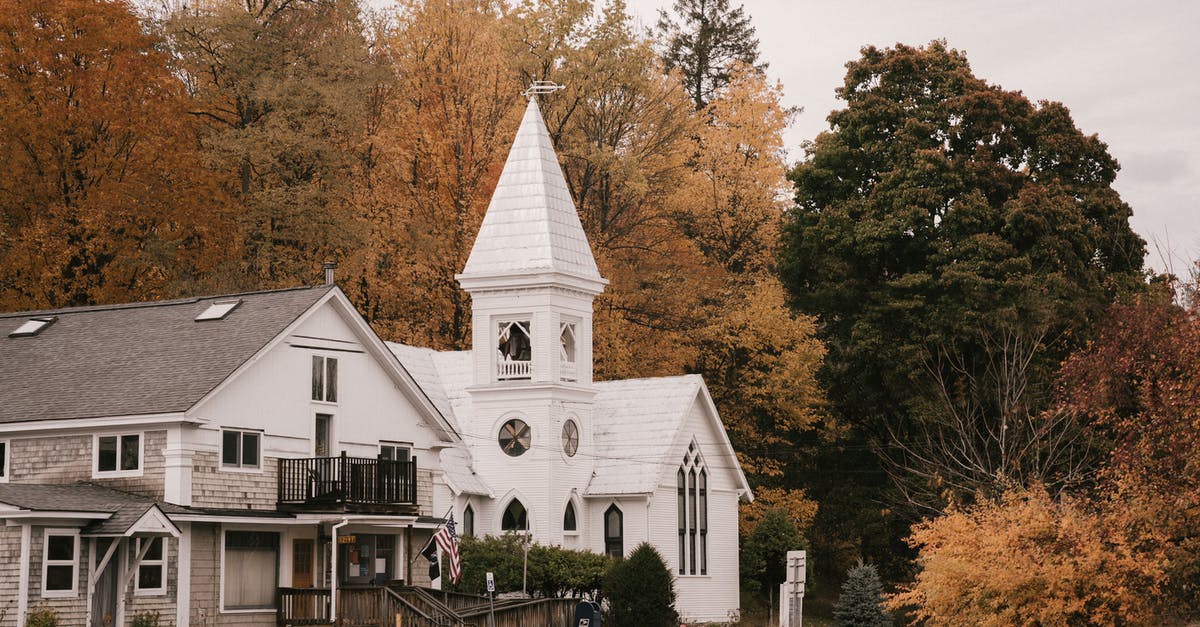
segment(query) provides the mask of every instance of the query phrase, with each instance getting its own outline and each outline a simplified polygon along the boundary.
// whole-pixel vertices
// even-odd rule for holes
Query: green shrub
[[[33,608],[28,614],[26,618],[25,627],[59,627],[60,621],[57,612],[51,608],[43,605]]]
[[[607,627],[674,627],[679,624],[679,617],[675,607],[676,596],[673,587],[673,577],[665,562],[654,547],[643,541],[626,559],[618,561],[611,567],[603,582],[603,595],[609,604],[602,623]]]
[[[861,560],[857,566],[848,571],[846,581],[843,585],[838,601],[834,608],[834,617],[838,625],[848,627],[891,627],[892,621],[883,604],[883,591],[881,582],[875,566],[862,564]]]
[[[534,544],[529,549],[527,590],[532,596],[547,597],[580,597],[597,598],[604,575],[613,561],[605,555]],[[486,572],[493,572],[497,593],[513,592],[522,590],[523,558],[522,535],[510,533],[503,536],[479,538],[463,537],[459,545],[462,575],[458,585],[448,587],[456,591],[482,595],[486,595]],[[443,575],[449,571],[443,564]]]

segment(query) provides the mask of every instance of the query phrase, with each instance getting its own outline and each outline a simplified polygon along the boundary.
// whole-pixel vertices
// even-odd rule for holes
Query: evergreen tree
[[[875,566],[863,564],[860,560],[857,566],[850,570],[834,609],[834,617],[838,625],[849,627],[888,627],[893,623],[883,606],[884,599],[881,582]]]
[[[612,627],[673,627],[679,624],[679,618],[675,608],[675,595],[672,576],[664,560],[652,545],[644,542],[635,548],[629,557],[614,564],[604,579],[603,596],[610,603],[603,623]]]
[[[736,61],[761,71],[767,68],[767,63],[759,63],[758,39],[743,6],[731,9],[728,0],[675,0],[671,13],[661,9],[657,29],[662,40],[666,42],[663,58],[667,69],[679,68],[683,74],[685,87],[698,109],[704,107],[718,90],[730,82],[730,68]]]

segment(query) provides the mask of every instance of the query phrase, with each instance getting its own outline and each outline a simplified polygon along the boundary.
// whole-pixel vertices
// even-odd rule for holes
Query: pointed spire
[[[602,281],[535,97],[531,97],[473,247],[460,277],[538,274],[554,272],[581,278]]]

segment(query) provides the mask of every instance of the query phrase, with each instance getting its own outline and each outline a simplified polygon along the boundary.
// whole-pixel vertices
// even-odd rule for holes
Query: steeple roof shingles
[[[531,98],[463,272],[463,276],[483,276],[554,272],[594,279],[601,279],[536,100]]]

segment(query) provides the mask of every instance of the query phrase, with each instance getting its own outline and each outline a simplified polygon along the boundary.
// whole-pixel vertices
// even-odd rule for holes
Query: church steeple
[[[591,334],[592,302],[608,282],[600,275],[535,97],[531,97],[463,272],[455,277],[472,296],[476,385],[512,385],[515,381],[589,386],[591,379]]]
[[[598,271],[588,242],[560,167],[536,99],[531,97],[468,260],[458,280],[477,277],[555,272],[593,282],[596,290],[602,290],[604,282]]]

